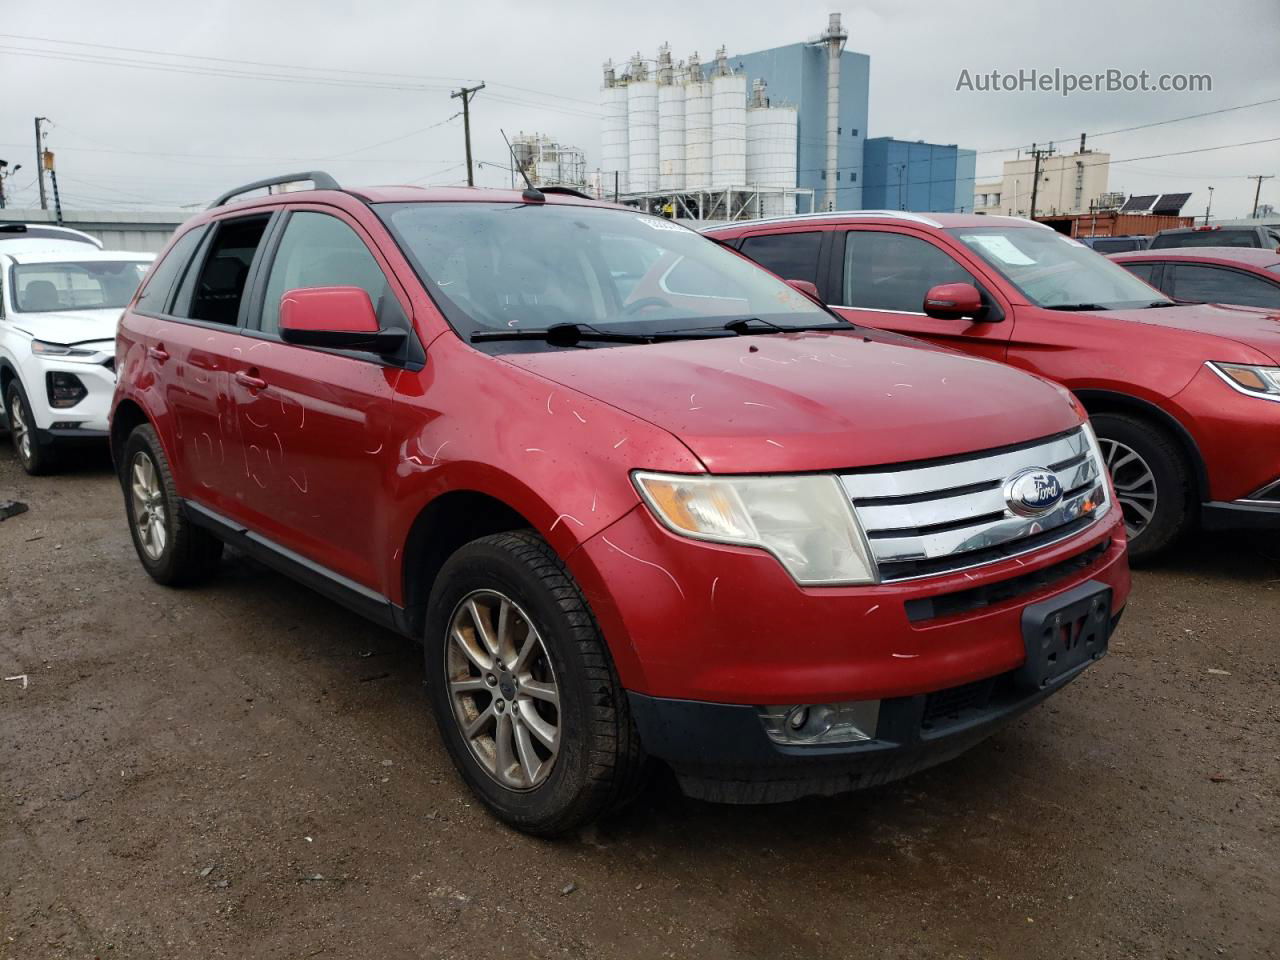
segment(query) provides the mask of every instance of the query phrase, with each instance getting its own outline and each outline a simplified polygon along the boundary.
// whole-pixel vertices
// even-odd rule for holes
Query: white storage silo
[[[746,122],[746,160],[747,182],[750,187],[793,190],[797,187],[797,152],[798,110],[791,106],[771,106],[765,94],[764,81],[758,80],[753,91],[752,106],[748,108]],[[795,212],[793,199],[789,200],[782,195],[767,192],[761,197],[760,216],[780,216]]]
[[[629,190],[629,138],[627,86],[617,82],[612,62],[607,62],[604,67],[605,79],[602,95],[601,162],[601,185],[605,195],[612,199],[616,186],[619,193]]]
[[[717,74],[712,81],[712,187],[719,188],[743,186],[746,182],[746,75],[728,73],[722,50],[717,63]]]
[[[627,87],[628,132],[629,138],[629,191],[635,193],[652,192],[658,190],[658,99],[656,82],[650,78],[641,58],[637,55],[632,59]]]
[[[701,67],[696,53],[690,57],[685,88],[684,119],[685,141],[685,190],[699,190],[709,188],[711,184],[712,118],[712,84],[704,79]]]
[[[684,190],[686,177],[685,102],[685,86],[673,83],[658,86],[659,146],[659,190]]]

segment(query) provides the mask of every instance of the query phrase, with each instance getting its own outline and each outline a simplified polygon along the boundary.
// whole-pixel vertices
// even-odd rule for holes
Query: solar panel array
[[[1162,194],[1152,209],[1153,214],[1158,214],[1175,216],[1179,214],[1182,208],[1190,198],[1191,193],[1177,193],[1173,194]]]
[[[1130,197],[1121,208],[1120,213],[1144,213],[1149,212],[1157,200],[1160,195],[1140,195]]]

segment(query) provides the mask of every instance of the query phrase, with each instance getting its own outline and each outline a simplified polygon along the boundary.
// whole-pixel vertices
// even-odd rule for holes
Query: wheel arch
[[[123,399],[117,405],[110,420],[109,444],[112,457],[119,473],[121,466],[121,455],[123,447],[129,436],[138,426],[152,422],[142,407],[135,400]]]
[[[1203,500],[1209,488],[1208,472],[1204,459],[1194,438],[1179,420],[1160,407],[1146,400],[1119,392],[1100,389],[1080,389],[1073,391],[1090,415],[1103,413],[1126,414],[1149,420],[1168,430],[1177,441],[1180,448],[1191,465],[1197,488],[1195,492],[1197,500]]]
[[[436,575],[451,555],[464,544],[486,535],[525,528],[536,529],[537,525],[514,507],[494,495],[475,489],[454,489],[442,493],[425,504],[414,518],[404,542],[400,574],[406,631],[419,638],[424,630],[427,603]]]

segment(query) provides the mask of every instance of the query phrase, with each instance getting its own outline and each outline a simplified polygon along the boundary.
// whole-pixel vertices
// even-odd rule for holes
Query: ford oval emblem
[[[1059,504],[1063,497],[1062,485],[1055,473],[1044,468],[1029,468],[1016,474],[1005,483],[1004,492],[1006,503],[1011,512],[1019,516],[1030,517],[1040,516]]]

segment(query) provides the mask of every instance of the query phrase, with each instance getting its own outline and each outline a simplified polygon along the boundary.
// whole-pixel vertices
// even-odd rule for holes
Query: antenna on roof
[[[524,200],[532,202],[545,202],[545,195],[533,185],[525,169],[519,161],[511,144],[504,131],[500,127],[500,132],[508,148],[514,168],[520,173],[526,184],[526,190],[521,194]]]

